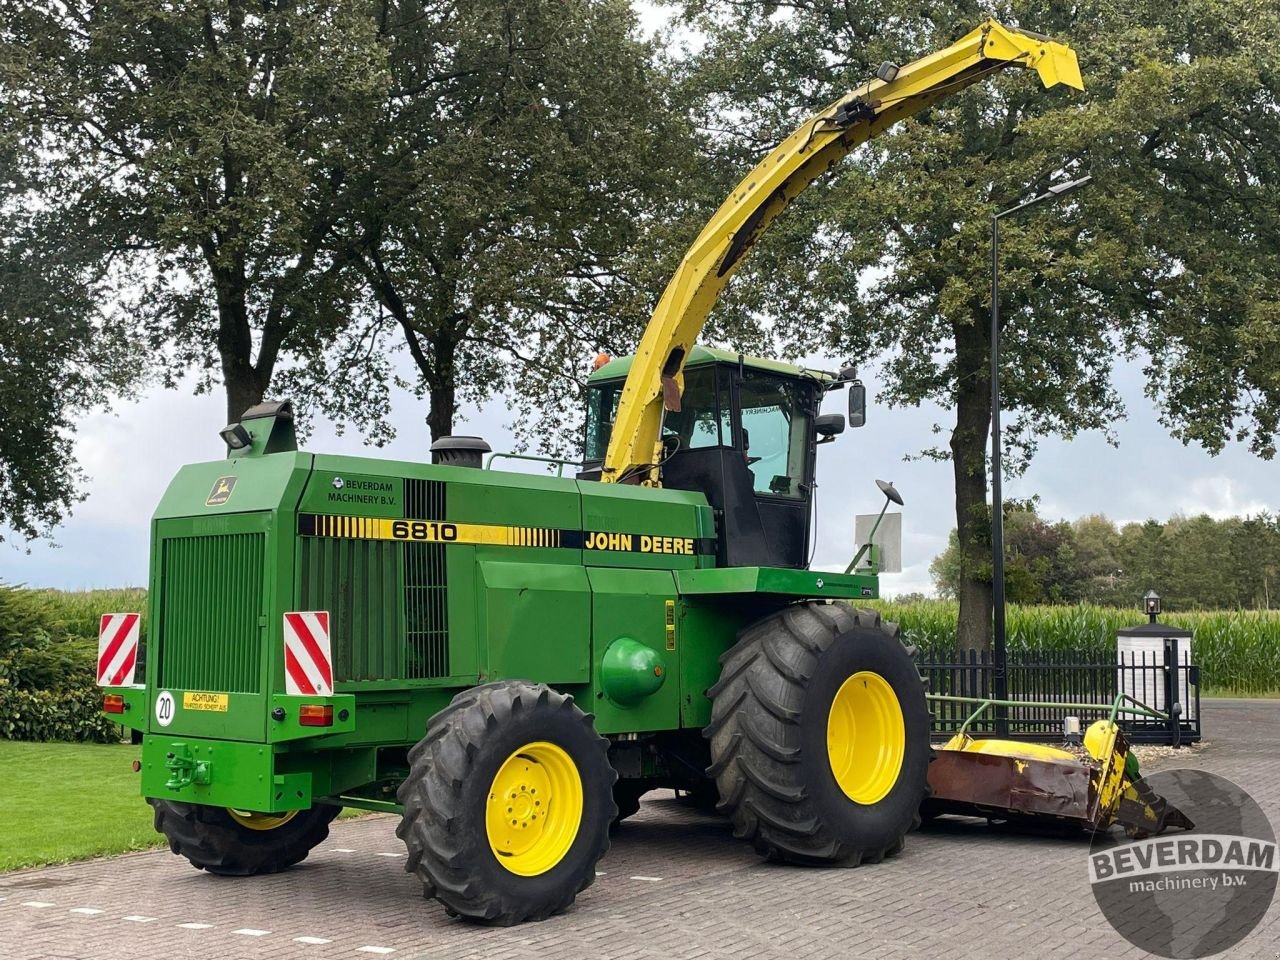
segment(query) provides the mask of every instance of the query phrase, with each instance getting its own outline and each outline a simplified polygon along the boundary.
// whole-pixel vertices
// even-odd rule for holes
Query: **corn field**
[[[74,636],[97,640],[100,616],[105,613],[140,612],[146,618],[146,590],[142,588],[118,588],[80,591],[38,590],[32,591],[47,603],[53,622]]]
[[[1202,688],[1239,695],[1276,694],[1280,689],[1280,612],[1239,610],[1163,613],[1160,621],[1194,632],[1192,662],[1201,668]],[[1102,662],[1110,662],[1115,656],[1116,631],[1145,622],[1145,616],[1136,609],[1086,605],[1068,606],[1010,606],[1007,612],[1007,641],[1010,649],[1064,650],[1082,651]],[[955,601],[927,600],[901,604],[886,601],[875,604],[885,619],[899,622],[905,641],[919,647],[922,658],[954,648],[958,608]]]
[[[1238,610],[1162,614],[1162,621],[1194,632],[1193,661],[1202,668],[1202,687],[1243,696],[1280,693],[1280,612]],[[1007,618],[1009,648],[1084,651],[1102,663],[1114,658],[1116,631],[1145,621],[1137,609],[1082,605],[1062,606],[1009,607]],[[919,647],[923,657],[954,648],[958,606],[954,601],[927,600],[900,604],[887,601],[875,604],[885,618],[900,623],[906,641]],[[146,591],[140,588],[75,592],[45,591],[59,623],[74,635],[96,639],[99,615],[107,612],[140,611],[145,615]]]

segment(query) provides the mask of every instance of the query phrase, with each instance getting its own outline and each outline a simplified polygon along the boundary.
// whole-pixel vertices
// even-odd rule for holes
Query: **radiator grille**
[[[405,491],[405,515],[407,519],[445,520],[445,484],[439,481],[416,479],[406,479],[404,483]]]
[[[405,596],[405,621],[409,677],[436,677],[449,675],[445,545],[429,543],[405,543],[404,548]],[[408,519],[444,520],[446,485],[438,481],[415,479],[405,479],[405,512]]]
[[[159,679],[160,687],[238,693],[258,693],[261,689],[260,653],[262,632],[258,621],[263,612],[263,573],[265,533],[240,533],[162,539],[161,599],[159,641]]]
[[[449,675],[445,545],[430,543],[405,543],[405,612],[409,677],[436,677]]]
[[[399,559],[402,544],[384,541],[306,537],[301,541],[302,583],[301,610],[329,610],[331,642],[336,680],[367,680],[403,677],[403,644],[397,643]]]
[[[449,676],[449,661],[445,548],[444,544],[305,536],[301,538],[301,609],[329,611],[336,680],[344,681],[429,678]],[[444,520],[446,485],[437,481],[406,479],[404,485],[406,519]]]

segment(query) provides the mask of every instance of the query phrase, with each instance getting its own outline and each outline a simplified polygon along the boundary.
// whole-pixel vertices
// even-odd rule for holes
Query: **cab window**
[[[605,457],[624,382],[621,380],[591,385],[587,392],[587,405],[586,436],[584,450],[584,461],[600,461]]]
[[[804,481],[810,429],[810,419],[805,396],[799,385],[788,379],[748,370],[740,386],[742,446],[753,481],[755,493],[798,499],[805,496],[800,484]]]
[[[680,449],[695,449],[715,447],[728,442],[727,429],[722,439],[721,420],[721,403],[717,394],[715,368],[710,366],[684,370],[684,387],[681,397],[681,410],[666,412],[663,425],[663,435],[674,436],[679,440]],[[724,405],[727,412],[728,404],[726,398]]]

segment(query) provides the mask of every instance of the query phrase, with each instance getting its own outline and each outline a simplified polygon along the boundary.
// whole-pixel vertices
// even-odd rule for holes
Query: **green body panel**
[[[765,594],[756,595],[727,593],[682,596],[677,618],[677,629],[679,641],[680,726],[700,730],[711,720],[711,702],[707,693],[720,677],[720,656],[733,646],[740,631],[794,599]]]
[[[593,642],[592,657],[594,681],[591,693],[591,706],[597,730],[603,734],[674,729],[679,727],[679,684],[669,675],[653,694],[633,703],[619,702],[608,697],[601,681],[601,665],[608,647],[619,638],[628,638],[656,652],[665,664],[679,657],[679,649],[667,651],[666,602],[678,599],[671,571],[649,571],[608,568],[589,569],[593,609]]]
[[[630,485],[577,481],[580,490],[583,529],[628,537],[616,544],[630,549],[586,549],[583,562],[593,566],[612,566],[630,569],[691,569],[714,564],[714,546],[706,546],[707,553],[698,553],[699,542],[715,537],[714,521],[705,497],[699,493],[675,490],[656,490]],[[691,547],[693,552],[679,552]]]
[[[536,676],[548,683],[560,685],[587,683],[590,673],[588,640],[591,622],[591,595],[586,568],[580,565],[528,562],[479,561],[477,634],[486,639],[486,680],[515,679]]]
[[[213,805],[265,812],[279,812],[310,807],[312,803],[312,773],[304,771],[290,773],[276,772],[274,762],[274,748],[266,744],[234,740],[175,737],[168,735],[149,735],[143,740],[141,777],[143,795],[178,802]],[[207,783],[192,782],[178,787],[169,786],[171,774],[168,757],[171,753],[188,757],[194,762],[207,765]]]
[[[758,568],[716,569],[713,514],[702,493],[587,482],[571,478],[294,452],[262,454],[256,449],[231,459],[183,467],[165,492],[152,524],[150,616],[145,685],[125,689],[124,725],[144,731],[142,791],[146,796],[271,812],[305,807],[318,798],[346,796],[377,808],[392,802],[407,748],[421,739],[428,721],[462,690],[490,680],[516,678],[550,683],[575,696],[605,736],[702,728],[710,717],[706,691],[718,677],[720,657],[743,627],[780,606],[807,597],[854,598],[876,595],[875,577]],[[286,611],[327,610],[336,690],[331,697],[286,694],[283,622]],[[303,703],[332,705],[333,727],[303,727],[297,719]],[[162,726],[155,709],[162,690],[173,697],[172,717]]]
[[[824,599],[873,599],[878,597],[878,579],[870,575],[765,567],[736,567],[683,571],[677,572],[676,577],[680,592],[683,596],[700,596],[722,594],[765,594],[784,597]]]

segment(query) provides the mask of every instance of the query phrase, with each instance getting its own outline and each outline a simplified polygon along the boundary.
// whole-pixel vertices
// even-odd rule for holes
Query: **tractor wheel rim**
[[[288,823],[298,815],[299,811],[295,810],[277,814],[261,813],[230,808],[226,808],[228,813],[234,821],[245,828],[257,831],[270,831],[283,826]]]
[[[887,795],[898,781],[905,752],[905,724],[900,704],[893,688],[881,675],[872,671],[860,671],[848,677],[835,694],[828,717],[827,738],[828,757],[834,778],[845,795],[855,803],[866,805],[877,803]]]
[[[550,871],[566,856],[576,838],[582,820],[584,791],[578,769],[566,751],[553,743],[542,741],[527,744],[512,753],[499,769],[491,785],[486,806],[486,830],[491,850],[504,868],[519,876],[536,876]]]

